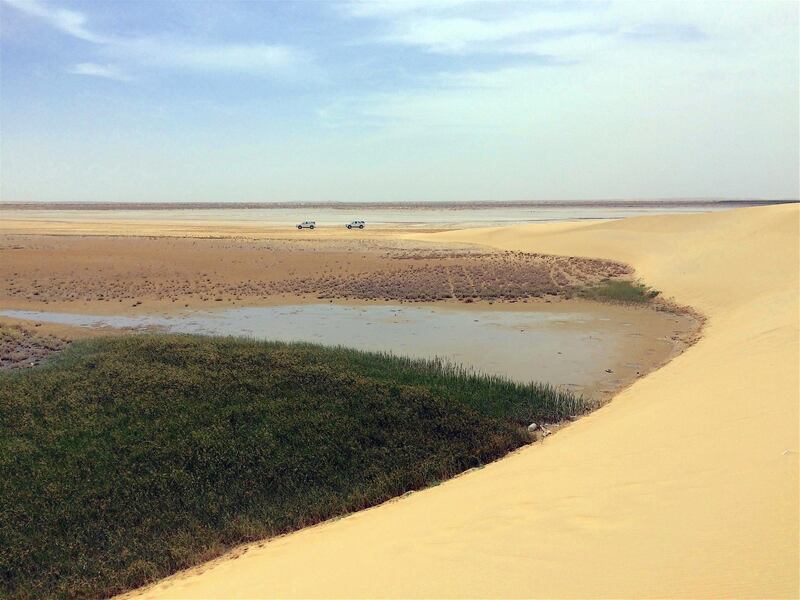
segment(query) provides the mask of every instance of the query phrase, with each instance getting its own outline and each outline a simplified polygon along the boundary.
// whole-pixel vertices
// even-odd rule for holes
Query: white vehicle
[[[306,228],[310,229],[314,229],[315,227],[315,221],[304,221],[296,226],[299,230]]]
[[[347,229],[351,229],[356,228],[363,229],[365,226],[365,222],[356,220],[346,225]]]

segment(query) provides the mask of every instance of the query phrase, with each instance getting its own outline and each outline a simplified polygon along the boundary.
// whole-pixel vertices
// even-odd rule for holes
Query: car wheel
[[[311,225],[310,228],[311,229],[313,230],[315,227],[314,225]]]
[[[301,224],[300,226],[299,224],[297,227],[298,230],[301,230],[302,228]]]
[[[350,225],[345,226],[348,228],[346,229],[352,229],[352,226]]]
[[[364,225],[360,225],[359,228],[362,229],[364,228]]]

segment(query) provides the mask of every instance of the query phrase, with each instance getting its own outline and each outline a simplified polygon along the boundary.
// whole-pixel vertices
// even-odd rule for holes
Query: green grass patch
[[[580,296],[592,300],[611,302],[630,303],[636,303],[640,304],[650,302],[661,293],[639,282],[621,279],[608,279],[598,284],[585,288],[580,291]]]
[[[524,426],[531,421],[553,421],[590,409],[582,399],[546,386],[516,384],[500,378],[478,376],[438,361],[418,361],[339,348],[172,335],[168,336],[132,336],[75,343],[56,360],[40,368],[0,375],[0,597],[25,598],[62,597],[98,598],[137,587],[217,555],[235,545],[280,534],[373,505],[487,463],[528,442]]]

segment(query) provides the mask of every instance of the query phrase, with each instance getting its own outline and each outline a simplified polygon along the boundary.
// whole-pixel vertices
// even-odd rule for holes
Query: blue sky
[[[722,197],[795,198],[799,196],[798,2],[491,2],[456,0],[349,2],[269,2],[0,0],[0,199],[7,201],[398,201]]]

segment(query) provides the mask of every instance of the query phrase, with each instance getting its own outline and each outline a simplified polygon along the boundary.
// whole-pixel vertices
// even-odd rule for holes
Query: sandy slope
[[[604,257],[630,262],[646,281],[710,317],[703,340],[668,365],[634,385],[603,409],[537,446],[440,486],[354,516],[297,533],[204,568],[174,577],[146,591],[148,597],[236,597],[287,596],[318,597],[399,596],[697,597],[701,596],[798,597],[798,264],[800,211],[795,205],[700,215],[648,217],[592,224],[560,224],[449,232],[426,238],[478,242],[502,248]]]

